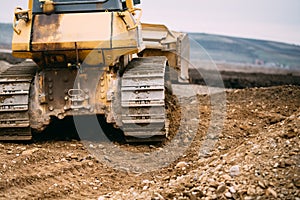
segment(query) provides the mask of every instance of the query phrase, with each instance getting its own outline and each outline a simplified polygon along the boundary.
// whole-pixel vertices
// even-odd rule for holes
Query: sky
[[[216,34],[249,38],[262,39],[283,42],[300,45],[300,0],[187,0],[183,1],[177,0],[141,0],[142,4],[140,6],[143,10],[142,22],[165,24],[173,30],[189,32],[196,32]],[[13,18],[13,13],[14,7],[18,6],[27,7],[27,0],[0,0],[0,22],[12,22]]]

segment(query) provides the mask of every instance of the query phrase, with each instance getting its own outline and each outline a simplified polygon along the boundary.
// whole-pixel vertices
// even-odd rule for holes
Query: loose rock
[[[269,196],[271,195],[275,198],[279,197],[278,196],[276,192],[276,190],[275,192],[272,188],[268,188],[266,191],[266,195]]]
[[[177,169],[182,169],[187,167],[188,165],[188,163],[184,162],[180,162],[174,167]]]
[[[225,192],[226,190],[227,189],[225,184],[220,184],[222,185],[219,185],[216,191],[216,194],[221,194]]]
[[[237,166],[232,166],[230,169],[230,176],[235,177],[235,176],[239,176],[240,174],[240,170],[239,166],[235,165]]]
[[[29,156],[38,151],[40,149],[36,148],[32,148],[34,149],[31,149],[23,151],[21,155],[28,156]]]

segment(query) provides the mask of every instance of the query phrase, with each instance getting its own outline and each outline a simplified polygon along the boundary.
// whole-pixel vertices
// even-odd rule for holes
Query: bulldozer
[[[14,14],[12,53],[14,57],[30,60],[10,67],[2,71],[0,75],[0,140],[32,140],[32,131],[41,132],[55,119],[61,120],[70,116],[79,116],[100,115],[105,116],[106,122],[122,130],[126,139],[130,142],[159,141],[164,140],[168,132],[168,122],[165,110],[165,94],[169,79],[169,68],[173,69],[178,73],[177,82],[188,82],[189,39],[187,34],[169,30],[165,25],[141,23],[142,10],[139,6],[141,0],[28,0],[28,9],[16,8]]]

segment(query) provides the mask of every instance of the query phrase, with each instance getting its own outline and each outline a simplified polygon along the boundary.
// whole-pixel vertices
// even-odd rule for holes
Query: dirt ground
[[[246,200],[257,199],[289,199],[300,200],[300,86],[278,86],[276,87],[230,90],[226,91],[226,117],[220,135],[212,138],[215,142],[211,151],[202,154],[199,150],[207,139],[206,134],[209,129],[212,114],[211,109],[210,96],[205,94],[184,100],[190,108],[188,113],[192,116],[196,113],[197,117],[191,121],[197,120],[198,127],[193,141],[185,152],[173,162],[154,171],[143,173],[129,169],[123,169],[108,164],[110,157],[105,157],[108,162],[104,162],[92,153],[90,149],[94,149],[111,154],[107,148],[108,144],[101,142],[93,142],[73,140],[42,139],[38,141],[27,143],[0,143],[0,199],[143,199],[242,199]],[[153,152],[160,151],[172,141],[167,141],[163,144],[131,145],[114,142],[117,147],[128,152],[140,152],[146,156]],[[171,102],[167,105],[176,113],[169,116],[171,120],[170,139],[175,136],[182,113],[187,111],[180,109],[175,102]],[[64,130],[56,130],[60,134],[64,134]],[[191,138],[187,136],[187,142]]]

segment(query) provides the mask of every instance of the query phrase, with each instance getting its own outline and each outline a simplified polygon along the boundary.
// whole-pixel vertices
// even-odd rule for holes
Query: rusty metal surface
[[[58,60],[64,60],[65,66],[68,64],[74,64],[77,60],[81,62],[85,62],[91,65],[104,64],[108,66],[117,61],[120,55],[124,55],[137,53],[141,45],[141,40],[138,39],[138,30],[127,31],[127,25],[134,26],[134,20],[129,12],[124,12],[122,16],[115,12],[99,12],[97,13],[71,13],[63,14],[41,15],[37,15],[34,17],[32,29],[32,39],[31,43],[33,58],[41,67],[51,64],[52,57]],[[18,56],[22,56],[22,52],[18,52]]]
[[[35,73],[36,67],[35,65],[29,64],[28,65],[24,64],[25,65],[17,65],[11,66],[6,70],[0,74],[0,140],[31,140],[31,132],[29,116],[29,105],[28,107],[30,88],[31,82]]]
[[[81,66],[81,69],[73,68],[47,68],[42,70],[36,75],[33,86],[31,89],[30,114],[30,123],[32,128],[38,131],[42,131],[50,124],[53,117],[60,119],[70,116],[99,115],[109,115],[110,111],[111,101],[110,86],[112,85],[116,75],[106,70],[108,68],[98,67]],[[111,121],[112,124],[115,121]]]
[[[75,41],[77,44],[79,49],[93,49],[98,47],[105,48],[110,48],[111,44],[111,35],[112,29],[111,25],[112,21],[112,13],[85,13],[63,14],[41,15],[36,15],[34,19],[33,25],[32,36],[32,47],[33,51],[47,51],[70,50],[75,50]]]

